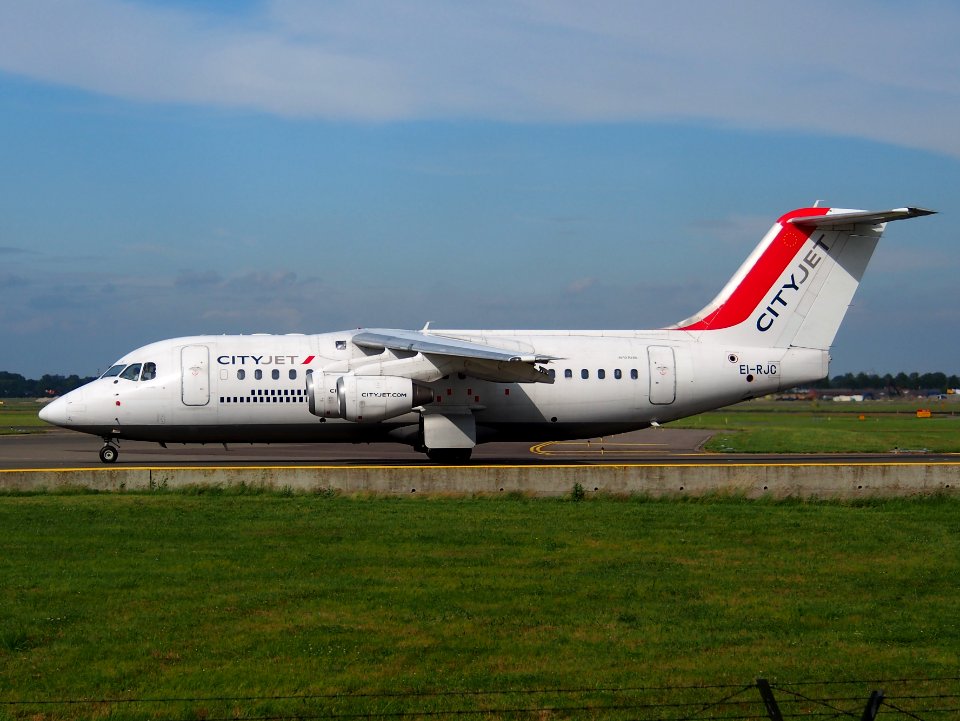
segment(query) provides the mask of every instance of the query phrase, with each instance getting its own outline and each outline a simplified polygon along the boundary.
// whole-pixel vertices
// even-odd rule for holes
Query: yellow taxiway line
[[[644,454],[651,454],[662,450],[668,444],[654,443],[601,442],[579,441],[551,441],[531,446],[530,452],[537,455],[546,456],[558,456],[576,454],[591,454],[601,455],[614,454],[621,455]],[[677,455],[704,455],[698,453],[676,454]]]

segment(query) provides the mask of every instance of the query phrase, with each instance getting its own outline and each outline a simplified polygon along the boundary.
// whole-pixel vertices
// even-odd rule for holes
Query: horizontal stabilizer
[[[860,224],[878,224],[898,220],[935,214],[937,212],[928,209],[908,207],[882,211],[859,211],[841,212],[828,215],[821,215],[791,218],[787,221],[793,225],[805,227],[829,228]]]

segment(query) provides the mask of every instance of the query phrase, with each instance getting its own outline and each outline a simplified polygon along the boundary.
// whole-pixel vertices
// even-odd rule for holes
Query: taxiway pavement
[[[102,441],[93,437],[67,431],[50,431],[46,433],[0,436],[0,469],[43,469],[202,466],[342,466],[347,465],[432,466],[424,455],[400,444],[271,444],[197,445],[170,445],[165,450],[156,443],[121,441],[119,461],[107,466],[97,458]],[[859,464],[883,462],[960,462],[960,454],[834,454],[812,455],[754,454],[721,454],[704,452],[701,447],[711,435],[711,431],[662,428],[652,428],[610,437],[540,443],[491,443],[475,447],[471,465],[605,465],[678,463],[695,465],[719,463],[773,463],[782,464],[820,462]]]

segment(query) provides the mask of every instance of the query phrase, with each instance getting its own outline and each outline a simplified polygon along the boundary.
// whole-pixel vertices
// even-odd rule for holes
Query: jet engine
[[[340,374],[318,373],[307,373],[306,382],[309,412],[322,418],[335,418],[340,416],[337,392],[337,384]]]
[[[307,384],[309,407],[310,412],[321,417],[339,417],[350,421],[368,423],[377,422],[408,413],[416,407],[430,403],[434,400],[432,388],[415,383],[411,379],[394,376],[368,376],[320,374],[315,373],[308,377]]]

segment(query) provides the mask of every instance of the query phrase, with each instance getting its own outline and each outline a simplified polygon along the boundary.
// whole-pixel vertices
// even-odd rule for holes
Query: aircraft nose
[[[55,425],[62,425],[66,423],[66,416],[67,404],[64,397],[59,397],[46,404],[39,412],[39,418],[48,423]]]
[[[66,395],[53,400],[40,410],[39,415],[40,419],[46,422],[54,425],[63,426],[67,424],[68,420],[68,401]]]
[[[57,398],[51,401],[43,408],[39,412],[40,419],[48,423],[60,426],[66,426],[70,423],[71,405],[75,405],[76,401],[81,400],[76,391],[74,391],[63,396]]]

